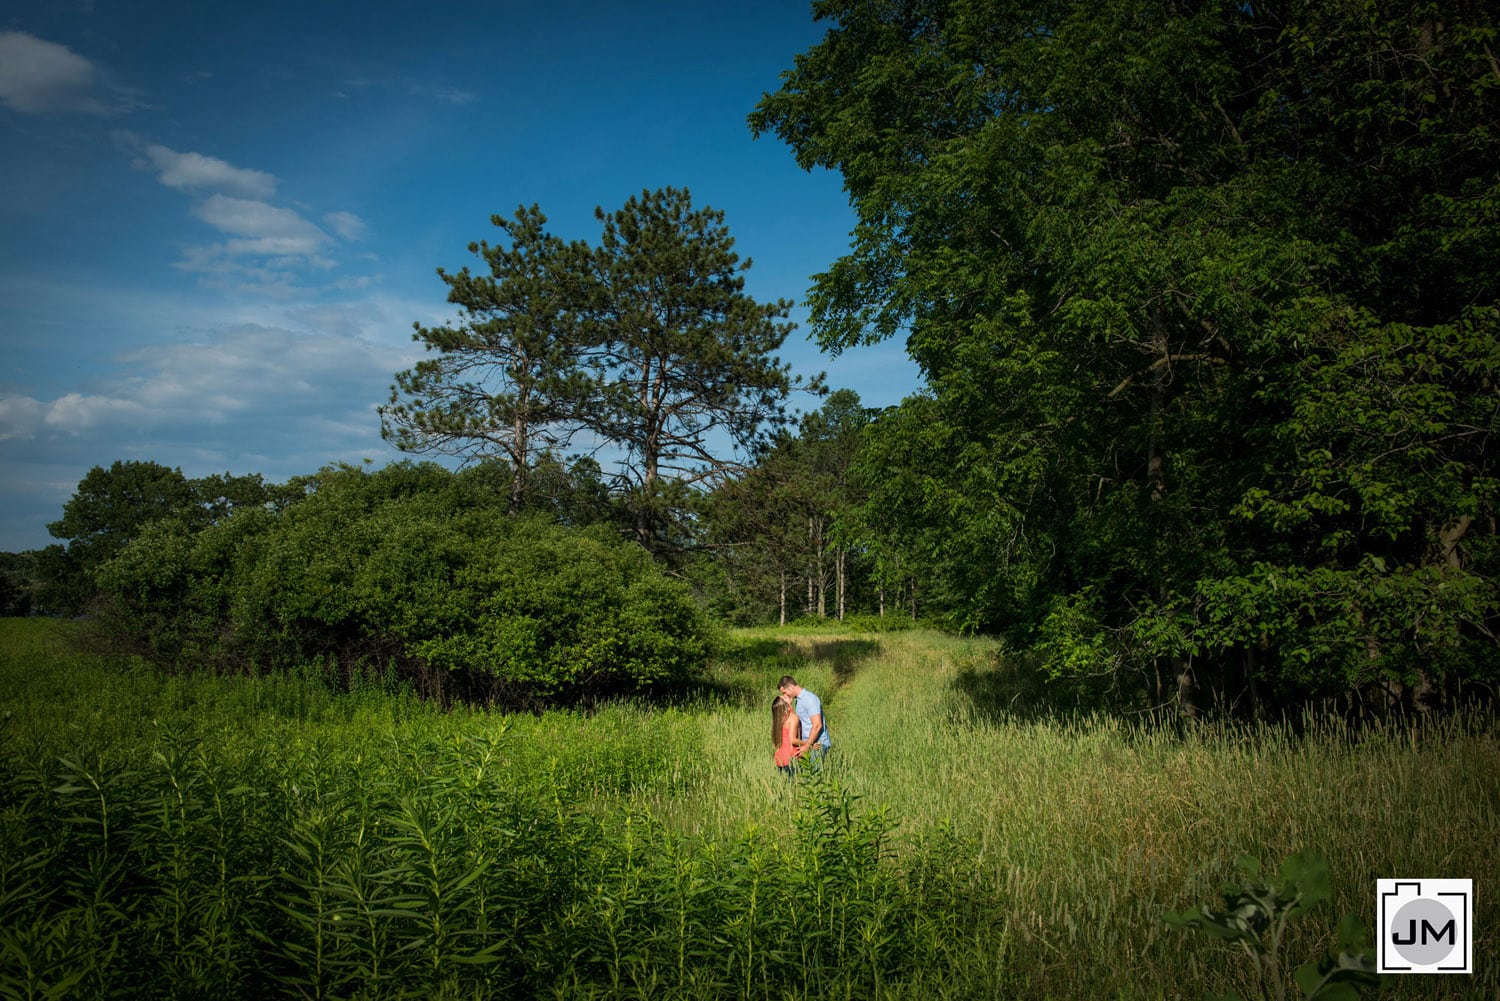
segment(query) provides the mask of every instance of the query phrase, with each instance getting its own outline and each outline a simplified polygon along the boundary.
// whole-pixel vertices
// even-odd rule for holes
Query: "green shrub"
[[[667,579],[645,552],[600,529],[572,529],[535,517],[512,517],[457,490],[433,489],[430,474],[399,466],[393,473],[330,472],[312,495],[278,512],[249,508],[195,533],[171,520],[153,523],[97,576],[108,602],[107,621],[129,648],[174,668],[281,669],[314,662],[332,668],[345,686],[359,675],[398,676],[433,694],[515,702],[550,696],[589,697],[683,679],[704,663],[711,645],[707,623],[685,587]]]

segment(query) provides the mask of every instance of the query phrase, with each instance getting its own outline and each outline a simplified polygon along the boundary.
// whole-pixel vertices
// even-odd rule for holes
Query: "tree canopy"
[[[597,252],[591,311],[598,348],[603,403],[586,422],[592,431],[628,450],[625,474],[635,504],[637,540],[649,545],[667,526],[662,518],[663,480],[689,485],[719,477],[739,465],[722,452],[724,441],[746,452],[762,431],[786,423],[785,400],[801,382],[775,354],[794,326],[786,321],[791,302],[760,303],[744,293],[744,274],[752,262],[738,258],[721,212],[708,208],[693,210],[689,192],[671,187],[633,197],[616,213],[595,212],[604,228]]]
[[[566,446],[581,422],[580,405],[589,398],[581,314],[590,250],[579,242],[568,244],[546,231],[546,217],[536,205],[519,208],[511,220],[495,215],[490,221],[510,239],[510,246],[470,243],[469,250],[487,263],[489,273],[477,275],[465,267],[452,275],[439,267],[438,274],[449,287],[448,301],[461,308],[462,320],[457,325],[426,327],[416,323],[413,338],[436,355],[397,375],[388,405],[381,408],[382,434],[404,451],[451,454],[468,458],[505,460],[511,471],[508,506],[513,514],[523,507],[527,475],[538,454]]]
[[[685,491],[738,466],[726,449],[745,453],[763,431],[786,423],[785,400],[802,383],[775,354],[794,326],[786,321],[791,302],[760,303],[744,292],[744,273],[751,263],[738,257],[721,211],[693,207],[689,191],[669,187],[633,196],[615,212],[595,209],[602,231],[598,244],[566,243],[546,231],[546,218],[537,206],[518,209],[513,219],[492,218],[510,239],[510,246],[470,245],[488,263],[489,275],[439,272],[464,316],[457,326],[417,327],[414,337],[437,355],[398,375],[388,406],[382,408],[383,432],[402,449],[505,459],[512,470],[510,510],[523,507],[526,475],[541,455],[561,449],[582,432],[596,451],[612,449],[620,454],[618,478],[638,542],[656,549],[670,541],[668,510],[685,504]]]
[[[920,419],[885,421],[886,495],[905,483],[906,535],[931,539],[933,573],[950,578],[958,622],[1012,629],[1059,671],[1138,671],[1191,710],[1200,685],[1229,700],[1259,684],[1328,691],[1390,680],[1413,690],[1492,667],[1497,623],[1494,437],[1500,364],[1500,67],[1493,53],[1493,11],[1481,3],[1066,3],[983,0],[823,0],[813,10],[832,25],[751,114],[752,129],[781,136],[804,166],[838,169],[859,218],[851,251],[817,278],[811,300],[817,337],[834,351],[904,332],[933,394],[906,404]]]

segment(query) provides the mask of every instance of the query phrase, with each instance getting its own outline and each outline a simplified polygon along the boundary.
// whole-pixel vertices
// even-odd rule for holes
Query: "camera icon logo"
[[[1471,879],[1378,879],[1377,884],[1377,929],[1379,934],[1377,967],[1378,973],[1472,973],[1472,933],[1473,900]]]

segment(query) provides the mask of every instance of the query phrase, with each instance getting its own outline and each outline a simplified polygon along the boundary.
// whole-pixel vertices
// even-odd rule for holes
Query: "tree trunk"
[[[846,609],[846,577],[845,573],[846,551],[842,546],[837,549],[837,616],[840,621],[844,621]]]
[[[1180,657],[1174,657],[1174,670],[1176,675],[1179,710],[1180,715],[1187,719],[1196,720],[1199,716],[1199,708],[1197,700],[1197,685],[1194,677],[1190,660]]]
[[[817,551],[816,570],[818,583],[817,592],[817,614],[820,619],[826,618],[826,573],[822,532],[822,524],[818,521],[817,539],[816,537]]]
[[[1249,701],[1251,718],[1255,720],[1260,720],[1262,716],[1262,709],[1258,681],[1258,675],[1260,671],[1259,653],[1258,646],[1266,642],[1263,636],[1260,644],[1248,645],[1245,651],[1245,658],[1246,682]]]
[[[529,392],[523,386],[518,395],[516,414],[513,421],[511,453],[514,465],[512,472],[511,488],[508,504],[508,513],[514,515],[520,512],[524,503],[525,480],[528,472],[529,456],[528,425],[524,415],[530,399]]]
[[[1166,388],[1170,375],[1170,355],[1165,323],[1159,314],[1153,319],[1153,341],[1160,358],[1154,368],[1150,392],[1148,432],[1147,481],[1151,490],[1151,500],[1160,501],[1166,490],[1164,470],[1164,455],[1159,440],[1161,415],[1164,407]]]
[[[1466,514],[1455,521],[1443,527],[1439,535],[1443,562],[1448,568],[1456,570],[1461,568],[1461,559],[1458,549],[1458,545],[1466,533],[1472,522],[1471,516]]]

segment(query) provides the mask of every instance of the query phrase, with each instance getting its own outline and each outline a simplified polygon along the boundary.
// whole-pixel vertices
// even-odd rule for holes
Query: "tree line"
[[[1053,674],[1130,678],[1188,713],[1209,702],[1246,709],[1286,697],[1343,692],[1358,700],[1445,698],[1463,684],[1496,685],[1497,569],[1495,432],[1500,401],[1500,72],[1493,5],[1475,2],[1237,3],[1112,0],[1089,4],[993,0],[820,0],[813,9],[830,27],[751,114],[752,129],[785,140],[802,165],[839,171],[858,219],[850,251],[817,277],[810,296],[816,335],[835,352],[904,333],[929,389],[878,420],[870,440],[888,474],[875,480],[885,537],[923,554],[939,601],[965,626],[1006,629]]]
[[[489,471],[508,518],[554,504],[547,517],[629,539],[708,609],[731,621],[786,621],[800,616],[927,619],[953,628],[1001,633],[1046,676],[1087,684],[1133,704],[1254,714],[1309,698],[1340,697],[1354,712],[1450,700],[1497,685],[1500,555],[1494,440],[1500,406],[1500,72],[1493,15],[1483,3],[1053,3],[982,0],[820,0],[812,9],[830,28],[750,114],[751,130],[784,140],[804,167],[838,170],[858,217],[849,252],[812,281],[813,333],[831,353],[902,335],[927,384],[898,406],[871,412],[845,390],[798,419],[786,406],[798,384],[775,353],[788,333],[788,303],[754,303],[722,216],[668,187],[604,213],[597,244],[559,240],[536,205],[493,220],[506,240],[471,245],[485,271],[441,272],[460,320],[414,334],[433,355],[397,378],[381,421],[398,448],[458,455]],[[548,476],[572,484],[549,501]]]

